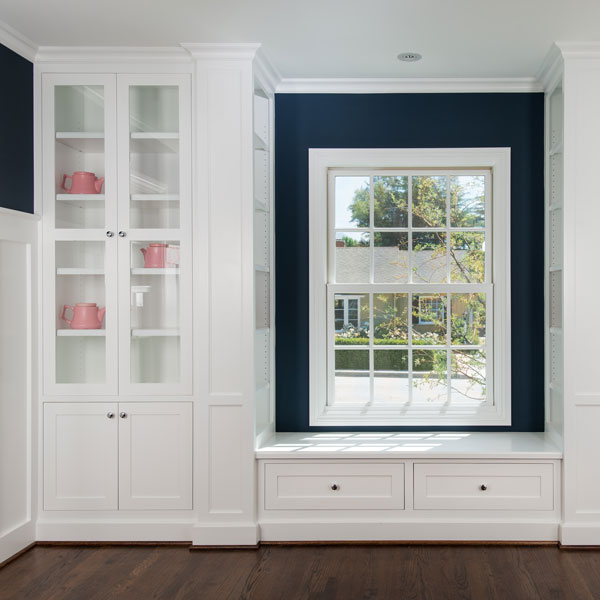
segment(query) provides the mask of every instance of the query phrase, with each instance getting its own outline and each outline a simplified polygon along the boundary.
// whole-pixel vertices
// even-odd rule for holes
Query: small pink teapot
[[[95,303],[78,303],[74,306],[68,305],[64,305],[61,317],[72,329],[100,329],[107,308],[99,309]],[[65,317],[65,313],[69,309],[73,310],[73,318],[70,320]]]
[[[144,268],[155,268],[176,267],[179,263],[179,246],[170,246],[164,243],[152,243],[146,248],[141,248],[140,250],[144,257]]]
[[[73,194],[100,194],[105,178],[97,178],[93,172],[78,171],[80,172],[74,172],[72,176],[64,174],[61,186],[65,192]],[[65,185],[67,179],[71,179],[71,186],[68,190]]]

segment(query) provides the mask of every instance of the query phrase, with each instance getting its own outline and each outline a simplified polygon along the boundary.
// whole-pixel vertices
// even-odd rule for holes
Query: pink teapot
[[[72,176],[68,175],[63,175],[62,188],[65,192],[73,194],[100,194],[105,178],[97,178],[93,172],[78,171],[80,172],[74,172]],[[71,180],[71,185],[68,190],[65,185],[67,178]]]
[[[72,329],[100,329],[107,308],[99,309],[95,303],[78,303],[74,306],[68,305],[64,305],[61,317]],[[70,320],[65,317],[66,312],[69,308],[73,311],[73,318]]]
[[[155,268],[176,267],[179,262],[179,246],[170,246],[164,243],[152,243],[146,248],[141,248],[140,250],[144,257],[144,268]]]

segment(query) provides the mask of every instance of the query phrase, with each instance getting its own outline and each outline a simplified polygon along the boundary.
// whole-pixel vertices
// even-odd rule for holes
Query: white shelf
[[[270,268],[267,266],[266,266],[255,264],[255,271],[263,272],[268,273],[270,272]]]
[[[56,331],[57,336],[62,337],[102,337],[106,336],[106,329],[60,329]]]
[[[92,268],[56,268],[57,275],[104,275],[104,269]]]
[[[179,194],[131,194],[131,200],[135,202],[158,202],[162,201],[169,202],[178,202],[180,199]]]
[[[269,327],[257,327],[259,328],[255,328],[255,332],[258,333],[268,333],[270,329]]]
[[[175,268],[131,268],[131,275],[179,275],[180,271],[179,267]]]
[[[256,450],[256,458],[287,458],[291,457],[338,458],[346,457],[363,458],[376,456],[383,457],[425,458],[486,459],[562,459],[562,453],[549,434],[524,432],[513,433],[477,432],[449,432],[382,432],[346,433],[342,432],[296,433],[277,433]]]
[[[180,334],[180,329],[131,329],[131,337],[178,337]]]
[[[177,153],[179,150],[179,133],[161,132],[131,132],[130,151],[134,153],[159,153],[172,152]]]
[[[56,132],[56,138],[57,142],[81,152],[85,152],[96,153],[104,151],[104,132]]]
[[[105,194],[80,194],[60,193],[56,195],[56,200],[59,201],[72,202],[105,201]]]
[[[548,268],[549,272],[558,272],[563,270],[562,266],[552,266]]]

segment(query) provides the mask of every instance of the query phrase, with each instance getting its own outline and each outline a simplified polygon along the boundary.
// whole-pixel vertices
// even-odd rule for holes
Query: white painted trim
[[[593,58],[597,59],[600,58],[600,42],[591,42],[559,41],[555,43],[556,46],[565,58]]]
[[[3,207],[0,207],[0,218],[4,217],[9,218],[21,218],[26,220],[35,221],[39,221],[41,217],[37,214],[33,214]]]
[[[1,536],[0,539],[0,564],[24,549],[35,540],[35,523],[32,519],[28,521]]]
[[[515,93],[519,92],[524,93],[544,91],[537,78],[531,77],[526,78],[283,78],[277,88],[277,93]]]
[[[323,426],[454,425],[511,425],[510,310],[510,148],[403,149],[309,149],[309,312],[309,334],[311,349],[309,360],[310,384],[310,426]],[[335,168],[360,168],[364,170],[386,168],[488,168],[492,169],[493,229],[493,278],[495,305],[493,312],[494,404],[481,407],[474,415],[467,417],[449,411],[441,415],[436,411],[400,416],[399,411],[370,411],[367,415],[359,410],[327,408],[326,401],[327,379],[327,333],[326,322],[327,288],[327,217],[328,171]]]
[[[261,44],[257,43],[180,43],[181,47],[186,50],[189,55],[195,59],[226,60],[253,60]]]
[[[543,62],[537,75],[537,79],[542,89],[548,92],[551,88],[555,87],[556,83],[562,75],[563,62],[561,52],[557,45],[553,44]]]
[[[600,546],[600,523],[596,522],[562,522],[559,527],[559,540],[562,545],[567,546]]]
[[[0,21],[0,43],[29,61],[34,62],[38,48],[38,47],[34,42],[12,27],[3,21]]]
[[[45,63],[60,64],[67,63],[86,64],[86,69],[91,64],[122,63],[145,63],[156,64],[190,62],[190,57],[184,48],[177,46],[153,47],[89,46],[40,46],[35,56],[35,62],[40,65]]]
[[[334,521],[326,522],[316,520],[264,521],[259,522],[261,541],[442,541],[556,541],[558,537],[558,521],[553,519],[534,521],[530,519],[514,520],[456,520],[400,521],[385,521],[381,519],[370,520]]]
[[[275,93],[282,79],[281,75],[262,47],[259,47],[256,52],[253,65],[254,69],[254,75],[255,79],[266,93],[271,96]],[[269,145],[272,149],[272,144]]]
[[[122,522],[91,518],[89,519],[69,519],[54,521],[38,520],[36,541],[70,541],[77,542],[92,541],[96,542],[115,541],[153,541],[157,542],[168,541],[182,541],[187,542],[192,539],[191,531],[192,523],[188,521],[167,520],[155,521],[138,519],[127,522]]]
[[[257,544],[260,539],[260,532],[258,524],[252,522],[250,523],[203,523],[194,525],[192,529],[192,544],[198,546],[229,545],[245,545],[252,546]]]

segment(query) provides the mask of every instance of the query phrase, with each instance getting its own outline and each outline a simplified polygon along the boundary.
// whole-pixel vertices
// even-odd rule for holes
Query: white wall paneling
[[[37,316],[38,276],[37,263],[39,220],[36,216],[0,208],[0,271],[2,278],[0,291],[0,412],[0,563],[30,544],[35,540],[35,479],[37,464],[34,459],[37,446],[36,437],[37,409],[32,399],[37,395]]]

